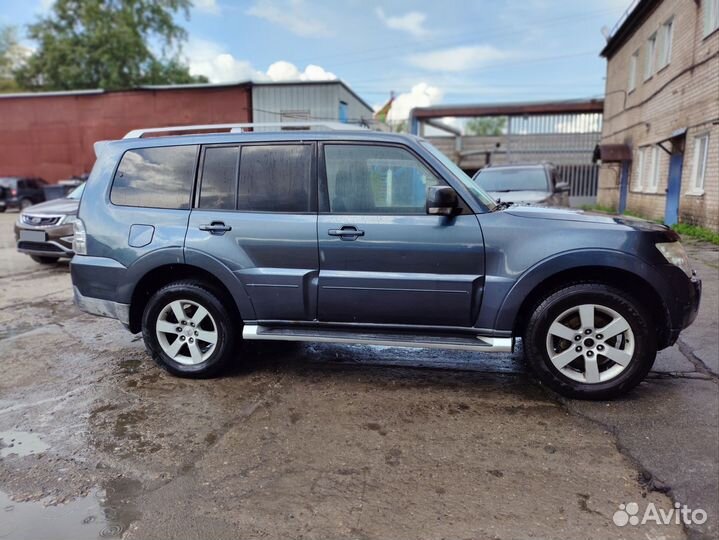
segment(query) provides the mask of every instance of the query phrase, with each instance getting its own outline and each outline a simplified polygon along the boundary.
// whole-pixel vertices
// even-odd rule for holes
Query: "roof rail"
[[[369,129],[362,126],[331,121],[326,122],[311,121],[307,122],[282,122],[248,123],[215,124],[197,125],[173,126],[131,130],[122,139],[141,138],[147,134],[156,133],[170,133],[194,131],[222,132],[239,133],[245,132],[259,128],[270,128],[295,130],[317,128],[323,128],[330,131],[363,130]]]

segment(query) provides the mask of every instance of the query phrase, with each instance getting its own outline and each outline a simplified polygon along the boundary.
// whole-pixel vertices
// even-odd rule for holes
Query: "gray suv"
[[[568,397],[608,399],[635,387],[651,369],[657,350],[670,346],[697,315],[701,286],[674,231],[646,221],[560,209],[499,206],[449,159],[422,138],[361,130],[279,130],[267,132],[237,124],[231,132],[143,137],[148,132],[190,128],[161,128],[130,133],[122,140],[96,144],[97,160],[85,189],[74,231],[74,258],[70,264],[76,303],[86,312],[117,318],[133,333],[142,332],[148,352],[162,367],[179,376],[204,377],[216,374],[231,361],[242,359],[240,340],[285,340],[509,352],[521,337],[526,358],[541,382]]]

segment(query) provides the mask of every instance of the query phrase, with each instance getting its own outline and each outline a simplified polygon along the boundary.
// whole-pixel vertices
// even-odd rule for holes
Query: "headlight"
[[[70,224],[74,223],[77,219],[77,215],[71,214],[63,217],[60,223],[63,224]]]
[[[78,218],[76,218],[73,223],[73,250],[75,254],[82,255],[86,255],[87,251],[86,232],[84,224],[82,220]]]
[[[680,268],[688,277],[692,277],[692,270],[688,255],[680,242],[676,241],[677,242],[663,243],[657,243],[656,246],[668,262]]]

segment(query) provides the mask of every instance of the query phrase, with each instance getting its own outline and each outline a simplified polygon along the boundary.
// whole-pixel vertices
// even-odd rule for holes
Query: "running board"
[[[513,339],[509,338],[486,337],[477,335],[464,337],[450,336],[421,336],[393,333],[372,333],[365,331],[350,332],[345,329],[340,330],[311,328],[295,328],[268,326],[249,324],[243,327],[243,339],[248,340],[300,341],[325,343],[363,344],[396,347],[431,348],[489,352],[512,352]]]

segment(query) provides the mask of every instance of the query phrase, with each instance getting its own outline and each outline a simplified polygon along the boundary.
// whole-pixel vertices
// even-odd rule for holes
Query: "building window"
[[[709,144],[709,133],[695,137],[694,142],[694,156],[692,168],[692,181],[690,193],[697,194],[703,194],[704,190],[704,182],[706,170],[707,159]]]
[[[629,70],[628,91],[630,92],[636,89],[636,73],[638,65],[638,60],[640,52],[639,49],[634,52],[630,58],[629,63]]]
[[[349,119],[348,118],[348,103],[344,101],[340,101],[339,104],[339,109],[338,113],[339,121],[343,123],[347,123]]]
[[[708,35],[719,28],[719,0],[702,0],[703,8],[703,34],[705,38]]]
[[[647,187],[647,191],[652,192],[657,192],[661,161],[661,156],[659,146],[652,146],[650,150],[650,158],[648,180]]]
[[[646,160],[646,147],[638,149],[637,168],[634,178],[633,191],[642,191],[642,181]]]
[[[657,37],[656,32],[647,40],[645,53],[644,72],[644,80],[650,79],[652,75],[654,70],[654,63],[656,48],[656,41]]]
[[[673,26],[673,18],[670,19],[661,26],[659,36],[658,64],[657,68],[661,69],[670,64],[672,48]]]

